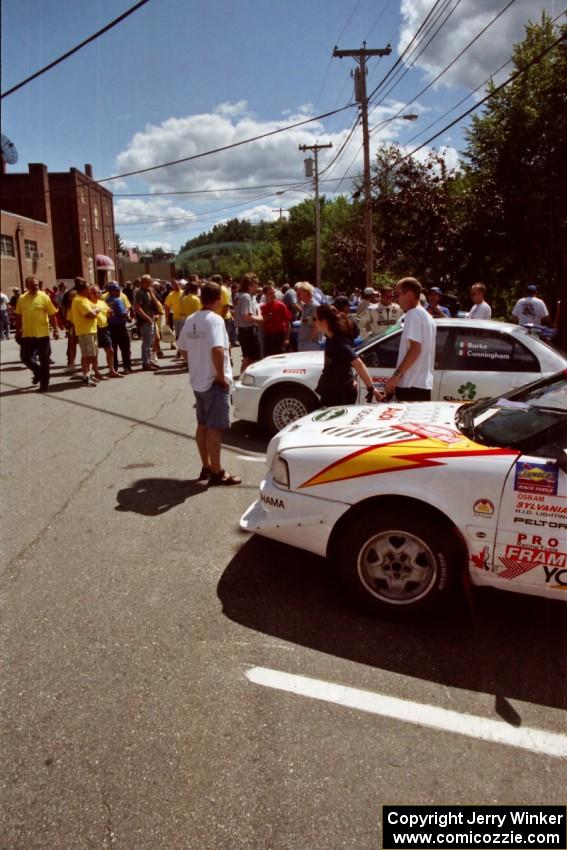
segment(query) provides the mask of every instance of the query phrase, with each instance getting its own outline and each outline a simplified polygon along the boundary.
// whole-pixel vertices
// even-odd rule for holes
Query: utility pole
[[[284,211],[287,212],[287,210],[285,210],[281,207],[279,208],[272,208],[272,211],[277,212],[279,212],[279,220],[282,220]]]
[[[367,71],[366,66],[366,58],[375,56],[382,57],[390,54],[392,49],[389,45],[382,49],[366,49],[366,42],[363,42],[363,48],[358,50],[340,50],[335,46],[332,57],[349,57],[354,58],[358,65],[354,72],[355,88],[355,99],[359,103],[362,121],[364,162],[365,226],[366,254],[366,287],[373,287],[374,252],[373,247],[373,229],[370,166],[369,134],[368,125],[368,102],[366,82]]]
[[[314,166],[313,177],[315,193],[315,249],[316,271],[316,287],[320,288],[321,282],[320,234],[320,217],[319,194],[318,152],[322,149],[332,147],[332,143],[328,143],[330,144],[300,145],[299,150],[304,152],[308,150],[314,152]]]

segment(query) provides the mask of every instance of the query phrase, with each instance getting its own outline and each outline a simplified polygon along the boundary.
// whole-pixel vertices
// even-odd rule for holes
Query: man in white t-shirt
[[[472,285],[470,293],[473,304],[470,310],[466,315],[466,319],[483,319],[490,320],[492,312],[490,305],[485,301],[486,291],[486,286],[482,283],[476,283]]]
[[[539,325],[550,316],[545,303],[540,298],[536,297],[538,291],[536,286],[532,284],[526,287],[526,297],[519,299],[514,307],[512,311],[512,320],[523,326],[530,324]]]
[[[202,309],[195,312],[187,318],[178,338],[178,348],[189,365],[189,378],[196,400],[197,427],[196,440],[202,464],[199,480],[208,481],[210,485],[232,485],[241,484],[239,476],[228,474],[221,466],[222,431],[230,426],[230,389],[232,382],[228,337],[224,321],[216,311],[221,305],[221,287],[216,283],[205,283],[201,289]]]
[[[431,399],[435,353],[436,333],[435,321],[420,304],[421,285],[417,279],[408,277],[399,281],[396,287],[396,300],[404,311],[404,323],[401,337],[396,369],[393,375],[386,383],[384,388],[386,395],[395,394],[396,401],[427,401]]]

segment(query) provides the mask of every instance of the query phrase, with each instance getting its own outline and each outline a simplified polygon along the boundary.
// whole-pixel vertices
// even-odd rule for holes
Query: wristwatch
[[[400,370],[396,370],[393,374],[393,377],[397,377],[401,378],[403,375],[403,374]]]

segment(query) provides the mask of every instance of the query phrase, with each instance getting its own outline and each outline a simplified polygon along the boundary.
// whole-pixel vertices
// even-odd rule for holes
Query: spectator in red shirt
[[[261,304],[260,309],[264,320],[263,324],[264,340],[264,356],[268,356],[283,353],[288,344],[291,320],[291,314],[288,308],[282,301],[276,300],[276,291],[274,286],[269,284],[262,289],[265,297],[265,303]]]

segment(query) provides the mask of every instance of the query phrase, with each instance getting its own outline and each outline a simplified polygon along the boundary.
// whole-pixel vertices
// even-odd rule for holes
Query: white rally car
[[[446,597],[454,584],[468,573],[472,583],[538,596],[567,599],[567,370],[499,398],[463,404],[436,402],[355,406],[324,409],[292,423],[271,440],[268,451],[268,472],[260,486],[260,496],[241,518],[241,528],[334,559],[348,585],[361,603],[371,610],[407,613],[431,608]]]
[[[457,319],[436,320],[436,349],[433,398],[452,401],[477,399],[504,393],[567,367],[567,360],[547,344],[517,325],[492,321]],[[323,366],[324,353],[320,351],[271,356],[251,365],[234,385],[234,418],[261,423],[273,434],[320,405],[315,391]],[[357,349],[376,385],[381,387],[392,374],[396,366],[401,330],[398,324],[363,342]],[[364,402],[365,388],[359,380],[359,401]]]

